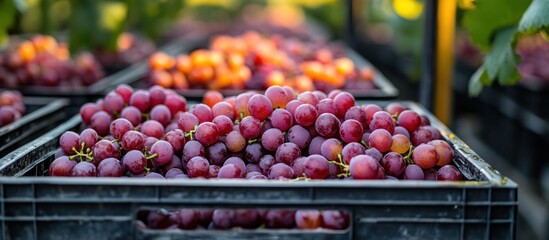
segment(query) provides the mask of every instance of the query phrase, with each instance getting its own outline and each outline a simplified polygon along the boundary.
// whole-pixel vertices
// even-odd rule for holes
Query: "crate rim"
[[[51,101],[43,106],[28,114],[26,114],[21,118],[5,126],[0,128],[0,137],[9,132],[20,127],[29,123],[39,117],[52,112],[60,109],[68,105],[69,99],[65,98],[47,97],[35,97],[29,96],[31,97],[24,97],[24,103],[29,101],[36,102],[47,101]]]

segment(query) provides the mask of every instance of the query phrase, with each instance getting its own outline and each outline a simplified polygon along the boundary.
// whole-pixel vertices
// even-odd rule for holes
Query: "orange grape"
[[[210,90],[206,92],[203,97],[203,103],[207,105],[211,108],[212,107],[217,103],[223,101],[223,96],[220,92],[212,90]]]

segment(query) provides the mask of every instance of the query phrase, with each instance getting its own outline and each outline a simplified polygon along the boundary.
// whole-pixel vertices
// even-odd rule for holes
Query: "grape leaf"
[[[515,84],[520,79],[520,75],[515,65],[519,62],[519,57],[515,54],[513,49],[516,44],[515,34],[517,29],[514,27],[498,31],[495,35],[495,37],[491,51],[486,55],[484,64],[486,68],[489,79],[493,80],[497,79],[500,84],[505,85]]]
[[[533,1],[524,14],[520,20],[518,30],[522,33],[534,33],[540,31],[544,28],[549,26],[549,1],[545,0],[533,0]]]
[[[484,85],[491,85],[492,81],[488,78],[488,75],[484,65],[482,65],[472,76],[469,82],[469,91],[468,91],[470,96],[478,96],[482,90]]]
[[[484,51],[490,50],[491,43],[495,33],[498,30],[516,25],[519,21],[523,13],[527,8],[531,1],[532,0],[513,0],[509,1],[493,0],[476,0],[474,9],[466,12],[463,19],[463,24],[468,30],[471,36],[471,40],[480,47]]]

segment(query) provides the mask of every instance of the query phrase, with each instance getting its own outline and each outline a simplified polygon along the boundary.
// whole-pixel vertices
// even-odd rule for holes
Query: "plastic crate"
[[[70,115],[65,111],[65,107],[69,104],[67,99],[27,97],[24,97],[23,101],[25,105],[27,113],[21,118],[12,123],[0,128],[0,157],[2,157],[11,151],[25,144],[30,142],[39,136],[54,128],[57,124],[67,119]]]
[[[438,128],[457,153],[455,162],[466,178],[475,181],[457,182],[410,181],[385,181],[381,180],[361,181],[330,180],[289,182],[266,180],[262,181],[230,180],[170,180],[86,178],[55,178],[44,177],[58,145],[58,138],[66,130],[77,130],[81,123],[80,117],[76,116],[48,133],[0,160],[0,175],[16,177],[0,177],[1,210],[0,219],[4,239],[241,239],[467,239],[515,239],[517,206],[517,185],[511,180],[501,175],[423,108],[413,103],[405,103],[413,110],[430,117],[432,125]],[[227,231],[193,230],[189,231],[177,230],[162,231],[137,229],[135,220],[137,211],[144,209],[173,208],[252,208],[339,209],[349,211],[351,218],[350,228],[338,231],[325,230],[313,231],[289,230],[243,230]]]

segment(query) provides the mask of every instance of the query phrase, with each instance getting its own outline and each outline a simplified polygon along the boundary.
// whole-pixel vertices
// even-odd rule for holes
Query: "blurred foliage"
[[[490,86],[496,81],[501,85],[512,85],[517,83],[521,77],[517,69],[517,65],[521,60],[514,50],[518,39],[522,36],[534,34],[540,32],[546,32],[549,28],[549,1],[545,0],[521,0],[509,1],[504,4],[499,0],[478,0],[474,2],[474,8],[466,12],[463,19],[463,23],[469,32],[473,43],[479,47],[486,53],[483,64],[471,78],[469,82],[469,94],[475,96],[479,94],[484,86]]]

